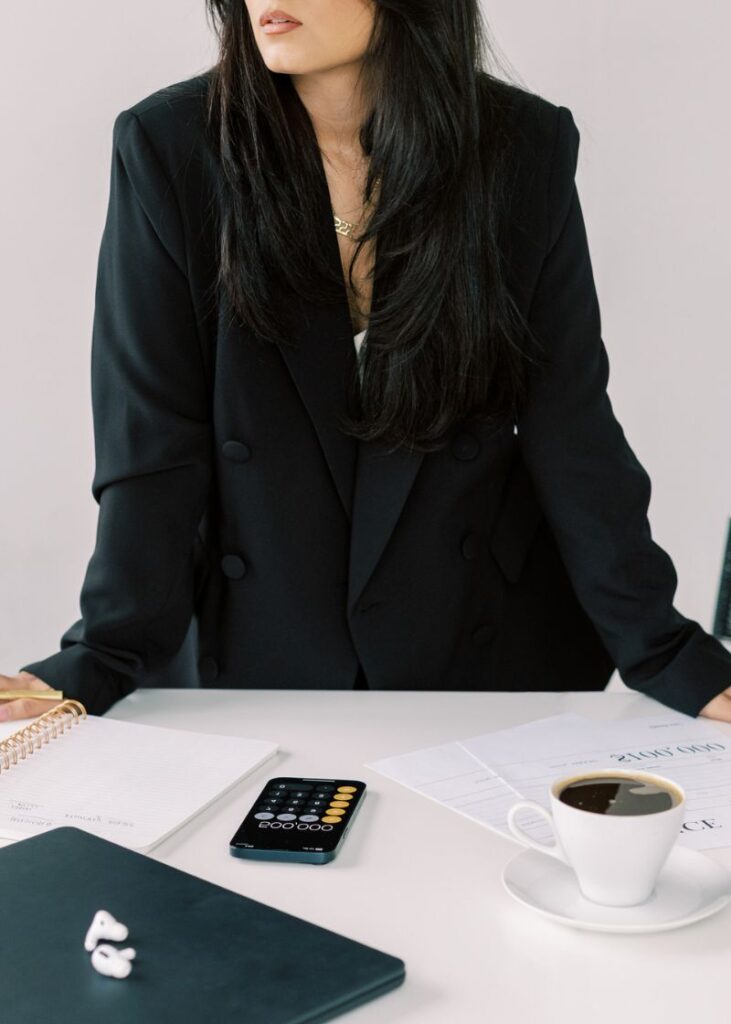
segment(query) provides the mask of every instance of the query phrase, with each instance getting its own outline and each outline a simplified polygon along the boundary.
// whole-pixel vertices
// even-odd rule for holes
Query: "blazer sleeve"
[[[95,547],[87,567],[80,597],[81,618],[62,635],[59,652],[21,667],[83,702],[89,711],[99,715],[143,681],[146,672],[163,667],[182,645],[192,616],[195,580],[194,563],[198,527],[206,502],[211,474],[211,433],[209,404],[198,327],[187,278],[185,239],[176,197],[136,113],[125,109],[114,120],[109,202],[98,258],[91,354],[91,376],[96,472],[90,489],[99,507]]]
[[[569,108],[559,106],[549,185],[549,228],[546,251],[527,321],[542,350],[539,369],[532,368],[528,398],[518,422],[518,443],[577,597],[596,628],[624,683],[682,712],[695,716],[712,697],[731,685],[731,653],[696,622],[685,617],[672,605],[678,578],[671,557],[653,540],[647,516],[651,491],[649,476],[634,454],[613,411],[607,391],[609,364],[601,333],[601,321],[585,227],[575,181],[580,136]]]

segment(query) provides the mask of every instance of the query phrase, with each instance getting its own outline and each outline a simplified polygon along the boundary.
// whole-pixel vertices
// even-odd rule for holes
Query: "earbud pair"
[[[125,978],[130,974],[132,967],[131,962],[136,955],[136,950],[130,947],[120,950],[107,943],[98,944],[100,939],[110,939],[116,941],[124,941],[128,935],[128,927],[115,919],[113,915],[105,910],[99,910],[95,915],[86,935],[84,943],[85,949],[91,953],[91,962],[95,969],[103,975],[120,979]]]

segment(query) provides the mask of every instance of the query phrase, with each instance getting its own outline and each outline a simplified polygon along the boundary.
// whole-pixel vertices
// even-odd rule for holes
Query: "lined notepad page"
[[[73,826],[144,853],[192,818],[276,752],[277,743],[145,725],[89,715],[7,769],[0,770],[0,838],[20,839],[61,826]],[[0,742],[32,721],[0,723]]]

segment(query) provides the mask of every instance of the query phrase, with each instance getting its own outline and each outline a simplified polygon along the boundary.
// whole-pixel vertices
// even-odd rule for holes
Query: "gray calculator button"
[[[284,813],[277,815],[277,819],[281,821],[293,821],[296,819],[296,815],[291,813]]]
[[[305,815],[300,815],[299,820],[302,822],[312,823],[313,822],[317,822],[319,819],[318,815],[310,814],[303,814]]]
[[[271,812],[263,812],[255,813],[254,818],[258,820],[271,820],[274,816]]]

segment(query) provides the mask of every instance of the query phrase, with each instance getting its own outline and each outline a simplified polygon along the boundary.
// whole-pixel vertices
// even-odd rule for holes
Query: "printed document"
[[[548,808],[550,784],[558,778],[612,767],[650,771],[677,782],[686,792],[686,812],[680,834],[680,843],[698,849],[731,846],[731,738],[709,722],[671,711],[649,717],[598,722],[574,713],[560,714],[519,726],[376,761],[368,767],[507,836],[507,810],[520,799],[531,799]],[[551,830],[543,819],[526,811],[520,818],[521,825],[538,841],[551,842]]]

